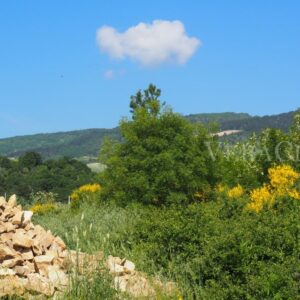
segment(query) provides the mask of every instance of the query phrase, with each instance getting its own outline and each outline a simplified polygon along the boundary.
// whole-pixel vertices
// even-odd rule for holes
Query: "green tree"
[[[300,168],[299,164],[300,156],[300,109],[298,109],[295,113],[293,118],[293,122],[289,132],[289,141],[292,145],[291,153],[292,163],[293,167],[297,169],[299,172]]]
[[[261,181],[264,182],[268,179],[268,169],[273,166],[284,162],[286,163],[288,159],[289,155],[288,156],[289,147],[287,135],[279,129],[267,128],[260,135],[258,139],[259,143],[259,147],[257,157],[257,161],[261,168],[262,172],[260,178]]]
[[[22,168],[32,169],[41,164],[42,164],[42,158],[40,154],[36,152],[28,152],[21,156],[20,155],[19,162],[19,166]]]
[[[203,199],[209,190],[209,181],[214,182],[211,159],[206,142],[212,140],[206,129],[200,125],[192,125],[180,115],[174,113],[169,109],[164,109],[159,99],[160,91],[155,86],[151,85],[143,93],[139,92],[131,98],[131,105],[133,120],[123,120],[120,125],[121,132],[123,137],[123,142],[115,145],[110,157],[106,161],[107,168],[102,175],[104,199],[112,199],[117,202],[125,204],[131,201],[138,201],[146,204],[165,205],[173,203],[186,203],[199,198]],[[106,148],[105,154],[109,153]]]
[[[156,88],[156,86],[152,84],[150,84],[148,88],[142,92],[140,89],[136,94],[136,95],[131,96],[130,106],[133,119],[135,118],[135,116],[139,109],[143,109],[149,113],[155,116],[160,112],[162,106],[166,105],[160,101],[159,98],[161,95],[161,90]]]

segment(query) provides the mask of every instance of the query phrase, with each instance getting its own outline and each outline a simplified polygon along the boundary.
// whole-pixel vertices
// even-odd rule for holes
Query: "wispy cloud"
[[[104,77],[109,80],[114,79],[115,75],[115,72],[112,70],[108,70],[104,72]]]
[[[186,34],[184,24],[178,21],[154,20],[151,24],[141,23],[135,26],[129,28],[123,33],[118,32],[114,27],[104,26],[97,30],[96,39],[98,45],[103,52],[108,54],[110,57],[118,59],[124,59],[129,58],[145,66],[157,66],[166,63],[185,64],[192,56],[201,44],[200,40],[194,37],[190,37]]]

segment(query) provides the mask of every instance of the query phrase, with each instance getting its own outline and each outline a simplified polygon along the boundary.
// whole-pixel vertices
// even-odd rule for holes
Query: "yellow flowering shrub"
[[[300,194],[295,185],[300,178],[300,174],[295,171],[291,166],[285,165],[280,166],[273,167],[268,170],[269,181],[270,179],[270,184],[254,190],[250,193],[250,201],[247,206],[247,210],[248,209],[258,212],[262,210],[265,205],[271,207],[276,198],[281,196],[288,195],[293,198],[300,199]]]
[[[30,212],[31,211],[36,214],[45,214],[53,211],[58,207],[53,203],[48,203],[40,204],[42,203],[38,203],[34,205],[30,208]]]
[[[260,212],[266,204],[267,205],[271,206],[271,205],[273,202],[274,198],[269,188],[269,186],[265,185],[266,186],[252,190],[250,194],[250,201],[247,206],[247,209],[252,210],[256,212]]]
[[[299,198],[299,194],[295,187],[295,183],[296,183],[300,176],[300,174],[295,171],[294,171],[292,167],[287,165],[280,165],[282,166],[277,166],[269,169],[268,172],[271,185],[276,195],[281,196],[288,194],[292,197],[300,199]]]
[[[77,207],[80,203],[80,202],[92,199],[94,199],[96,195],[100,192],[101,188],[102,187],[98,184],[86,184],[73,191],[71,195],[71,199],[72,199],[71,203],[72,207]]]
[[[227,190],[227,186],[220,184],[218,184],[215,189],[216,192],[219,193],[223,193]]]
[[[232,199],[236,199],[244,195],[245,192],[242,186],[238,184],[238,185],[232,188],[227,191],[227,196]]]

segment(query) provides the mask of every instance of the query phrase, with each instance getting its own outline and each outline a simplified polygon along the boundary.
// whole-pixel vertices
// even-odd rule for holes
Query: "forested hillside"
[[[0,155],[15,157],[19,156],[27,151],[34,151],[40,153],[45,158],[55,158],[64,156],[75,157],[90,156],[94,157],[98,155],[99,150],[105,137],[109,137],[120,141],[121,134],[118,127],[111,129],[90,129],[65,132],[31,135],[0,139]],[[234,137],[234,139],[242,139],[253,132],[259,132],[266,128],[278,128],[287,131],[291,124],[294,112],[283,113],[281,114],[261,117],[257,116],[251,116],[245,113],[229,113],[192,114],[185,117],[193,123],[197,122],[206,123],[218,123],[221,130],[229,130],[233,129],[242,130],[242,133]]]
[[[30,135],[26,136],[21,136],[3,139],[0,140],[0,155],[15,157],[20,155],[28,151],[34,151],[40,153],[45,158],[55,158],[65,156],[73,157],[92,156],[96,156],[105,137],[110,137],[114,139],[120,139],[120,136],[118,128],[112,129],[90,129],[55,133]]]

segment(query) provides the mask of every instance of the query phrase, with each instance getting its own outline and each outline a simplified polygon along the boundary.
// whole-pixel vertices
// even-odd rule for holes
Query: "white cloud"
[[[104,26],[98,29],[96,37],[97,43],[101,50],[113,58],[120,59],[129,58],[140,63],[140,64],[148,66],[156,66],[168,62],[180,64],[185,64],[195,52],[201,43],[199,39],[187,36],[183,22],[177,21],[155,20],[150,24],[141,23],[135,26],[129,28],[123,33],[118,32],[114,27]]]
[[[105,78],[110,80],[114,78],[115,76],[115,74],[113,70],[108,70],[104,72],[104,76]]]

